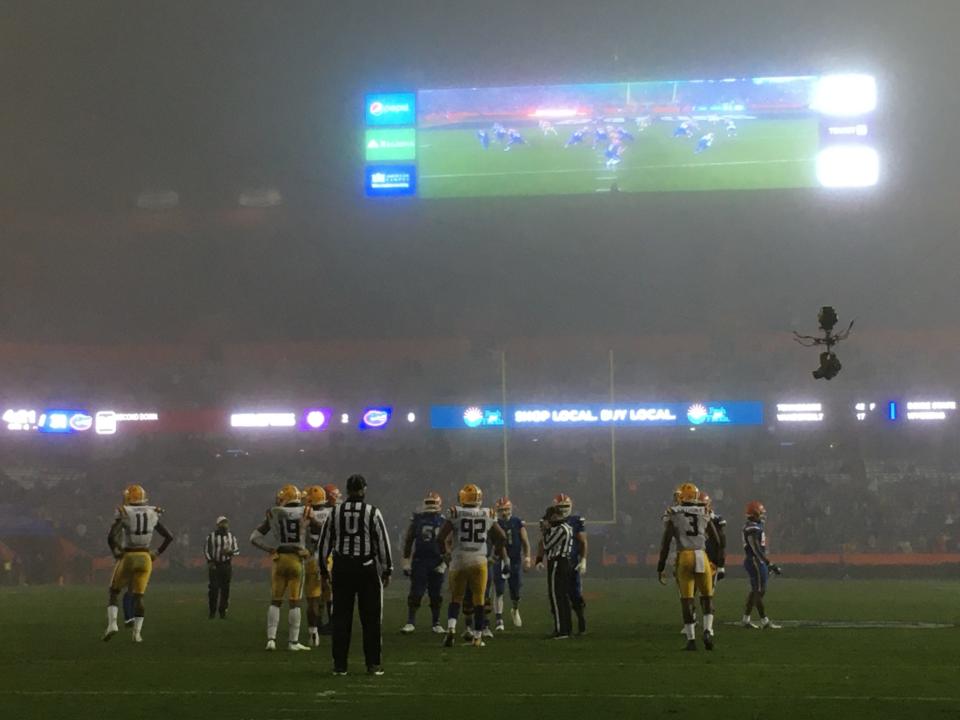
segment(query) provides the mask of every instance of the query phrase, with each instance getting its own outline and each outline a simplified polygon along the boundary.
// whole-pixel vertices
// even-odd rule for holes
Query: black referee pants
[[[332,653],[334,670],[347,671],[355,601],[358,607],[362,630],[365,661],[368,668],[382,663],[382,643],[381,630],[382,624],[383,590],[376,563],[373,559],[365,560],[334,555],[332,574],[333,609],[332,624]]]
[[[571,573],[570,563],[568,557],[548,560],[548,588],[551,610],[554,620],[554,633],[558,635],[570,635],[572,631],[571,607],[569,593],[569,588]]]
[[[228,562],[220,562],[208,567],[209,580],[208,593],[209,614],[213,616],[218,610],[221,615],[226,613],[229,601],[230,586],[232,575],[232,564]]]

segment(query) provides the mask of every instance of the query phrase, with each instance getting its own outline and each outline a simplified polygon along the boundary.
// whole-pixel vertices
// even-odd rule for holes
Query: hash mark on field
[[[719,167],[754,165],[765,165],[799,163],[811,162],[809,158],[802,159],[762,160],[707,163],[694,163],[647,165],[631,165],[624,169],[631,170]],[[588,173],[596,172],[596,169],[588,169],[579,168],[575,169],[547,170],[524,170],[495,172],[438,174],[422,175],[420,179],[447,179],[520,175],[540,175]]]

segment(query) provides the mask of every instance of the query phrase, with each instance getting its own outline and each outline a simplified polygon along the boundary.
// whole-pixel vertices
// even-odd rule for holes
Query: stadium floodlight
[[[810,108],[826,116],[841,117],[852,117],[866,115],[877,109],[877,89],[875,77],[864,74],[839,74],[823,76],[817,82]]]
[[[407,421],[412,424],[416,422],[417,417],[415,412],[412,411],[407,413]]]
[[[238,198],[238,203],[241,207],[252,208],[266,208],[275,207],[281,205],[283,201],[282,195],[279,190],[272,188],[257,188],[242,191]]]
[[[836,145],[825,149],[818,153],[816,160],[816,175],[821,186],[825,188],[860,188],[873,187],[879,182],[880,168],[879,155],[874,148],[856,145]]]

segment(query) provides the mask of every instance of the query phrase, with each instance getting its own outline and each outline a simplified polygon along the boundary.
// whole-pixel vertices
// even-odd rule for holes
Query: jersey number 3
[[[687,536],[695,537],[700,535],[699,522],[699,515],[691,513],[684,513],[684,516],[690,520],[692,528],[686,532]]]
[[[469,543],[482,544],[486,542],[486,523],[483,519],[463,518],[460,523],[460,532],[459,541],[465,543]]]

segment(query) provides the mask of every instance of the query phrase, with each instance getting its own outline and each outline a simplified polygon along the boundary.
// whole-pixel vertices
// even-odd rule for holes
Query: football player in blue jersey
[[[494,139],[498,142],[505,142],[507,138],[507,131],[505,127],[500,123],[494,123],[491,129]]]
[[[699,154],[711,148],[715,138],[714,133],[710,132],[700,138],[695,149],[695,154]]]
[[[622,156],[625,150],[625,148],[620,142],[615,140],[609,144],[604,154],[606,169],[615,169],[622,161]]]
[[[689,138],[693,136],[693,133],[697,126],[695,122],[686,118],[673,132],[673,138]]]
[[[445,631],[440,622],[444,574],[446,569],[437,540],[440,528],[445,522],[441,512],[441,498],[436,492],[430,492],[425,496],[421,512],[413,513],[405,538],[403,552],[403,572],[411,581],[408,602],[408,614],[407,623],[400,631],[404,633],[412,633],[415,629],[415,616],[421,604],[424,593],[428,593],[432,618],[432,631],[442,635]]]
[[[481,129],[477,131],[477,137],[481,145],[485,150],[489,148],[490,142],[490,137],[486,130]]]
[[[571,571],[570,594],[571,605],[577,617],[578,625],[578,634],[586,633],[585,604],[582,588],[582,576],[586,574],[588,544],[584,518],[579,515],[572,514],[572,499],[567,495],[561,493],[554,498],[554,505],[573,530],[574,536],[574,542],[570,560]]]
[[[752,501],[747,506],[746,511],[747,519],[743,530],[744,550],[745,555],[744,566],[750,578],[750,588],[741,625],[746,628],[780,629],[780,626],[774,623],[767,617],[764,602],[769,572],[780,575],[781,571],[778,565],[772,563],[766,553],[765,524],[766,510],[760,501]],[[755,607],[761,619],[759,626],[752,622],[751,615]]]
[[[511,128],[508,132],[507,146],[504,151],[509,151],[516,146],[525,145],[526,141],[516,129]]]
[[[635,136],[624,128],[618,128],[614,134],[617,140],[622,143],[631,142],[635,141]]]
[[[610,137],[609,129],[599,124],[594,128],[594,140],[593,145],[594,149],[605,146],[608,142]]]
[[[578,145],[582,145],[584,139],[585,133],[585,129],[577,129],[572,133],[570,137],[567,141],[564,147],[567,148]]]
[[[511,614],[514,627],[522,627],[522,620],[519,610],[522,582],[522,571],[530,569],[530,546],[527,532],[523,519],[513,515],[512,503],[508,498],[504,497],[497,500],[495,507],[499,525],[507,536],[507,551],[510,562],[510,575],[505,581],[498,561],[492,574],[496,595],[495,599],[496,631],[505,630],[503,616],[505,591],[508,586],[512,605]]]

